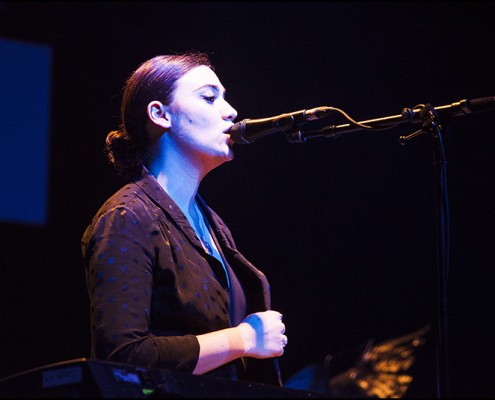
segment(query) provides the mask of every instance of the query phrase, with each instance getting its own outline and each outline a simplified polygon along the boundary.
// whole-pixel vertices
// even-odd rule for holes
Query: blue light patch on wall
[[[0,39],[0,184],[1,188],[0,199],[0,221],[38,225],[44,225],[47,220],[48,201],[49,149],[49,118],[51,101],[51,66],[52,52],[49,46],[5,39]]]

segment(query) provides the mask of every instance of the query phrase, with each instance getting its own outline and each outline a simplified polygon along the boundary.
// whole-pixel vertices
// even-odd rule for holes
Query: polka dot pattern
[[[83,235],[82,246],[90,305],[92,345],[91,357],[148,366],[178,369],[190,372],[195,368],[200,346],[194,335],[226,328],[237,322],[249,312],[259,311],[269,307],[269,288],[265,276],[247,261],[236,249],[229,230],[211,209],[211,222],[215,229],[230,272],[236,284],[233,304],[223,268],[219,261],[205,253],[191,226],[178,207],[145,169],[140,179],[123,187],[107,200],[97,213]]]

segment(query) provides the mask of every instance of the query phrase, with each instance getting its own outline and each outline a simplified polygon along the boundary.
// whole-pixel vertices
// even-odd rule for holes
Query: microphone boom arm
[[[344,133],[348,133],[363,130],[381,131],[393,128],[403,123],[410,123],[414,124],[424,122],[421,113],[426,105],[422,104],[411,108],[404,108],[401,115],[395,115],[357,122],[353,122],[339,125],[329,125],[317,130],[307,131],[301,130],[288,133],[287,137],[288,141],[297,143],[304,142],[308,139],[318,137],[326,137],[335,138]],[[435,107],[434,110],[440,115],[447,115],[451,117],[463,116],[479,112],[491,111],[495,110],[495,96],[470,100],[466,99],[443,106]],[[337,108],[332,109],[339,111]]]

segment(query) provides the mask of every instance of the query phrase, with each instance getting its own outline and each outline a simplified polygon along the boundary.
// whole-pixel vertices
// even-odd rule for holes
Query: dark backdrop
[[[80,236],[101,203],[121,185],[104,158],[102,150],[106,132],[117,127],[121,86],[138,63],[157,54],[197,49],[211,53],[218,74],[228,90],[227,98],[239,111],[238,119],[266,117],[322,105],[337,107],[358,121],[400,114],[403,108],[426,102],[439,107],[462,99],[495,96],[494,13],[489,2],[194,2],[0,3],[0,37],[48,45],[53,49],[52,89],[50,127],[49,221],[42,227],[1,222],[1,304],[0,377],[55,362],[89,355],[88,303],[80,252]],[[209,174],[199,191],[229,225],[242,252],[267,275],[272,285],[273,307],[284,314],[290,343],[280,362],[285,379],[311,363],[322,363],[326,355],[346,355],[373,338],[377,343],[438,322],[438,298],[434,148],[428,135],[423,135],[401,147],[397,137],[417,130],[419,125],[403,124],[382,133],[358,131],[335,138],[314,138],[299,144],[288,142],[283,135],[271,135],[252,144],[235,146],[236,159]],[[493,265],[495,113],[484,113],[455,119],[444,127],[452,235],[448,299],[448,347],[451,394],[457,397],[493,396]],[[436,396],[436,334],[430,332],[411,370],[415,378],[407,396]],[[15,187],[3,187],[5,193],[15,192]],[[337,114],[332,123],[344,123]]]

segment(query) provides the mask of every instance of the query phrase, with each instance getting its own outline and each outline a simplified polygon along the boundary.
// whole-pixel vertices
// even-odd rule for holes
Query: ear
[[[165,106],[159,101],[156,100],[149,103],[147,107],[147,112],[148,116],[152,123],[166,129],[171,126],[171,120],[170,115]]]

